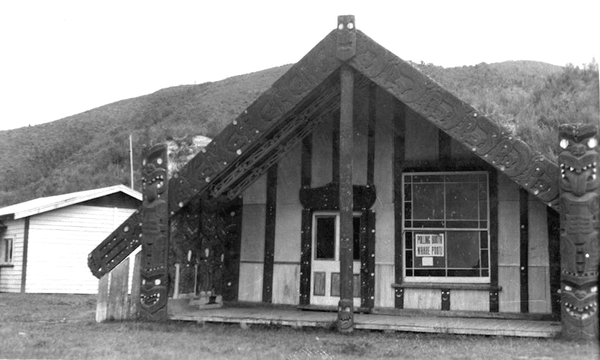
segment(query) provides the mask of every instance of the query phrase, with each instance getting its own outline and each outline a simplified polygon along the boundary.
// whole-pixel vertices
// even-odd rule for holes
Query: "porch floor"
[[[532,320],[460,317],[413,316],[364,314],[355,313],[354,318],[354,328],[368,330],[435,333],[504,336],[553,338],[561,333],[561,322]],[[291,308],[245,307],[220,307],[209,309],[180,309],[170,315],[170,320],[219,323],[239,323],[243,328],[252,324],[290,326],[295,328],[310,327],[331,327],[337,318],[337,313],[333,312],[313,311],[307,311]]]

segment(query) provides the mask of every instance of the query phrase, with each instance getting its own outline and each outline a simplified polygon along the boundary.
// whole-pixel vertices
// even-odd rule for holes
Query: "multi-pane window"
[[[337,234],[339,230],[339,215],[315,215],[316,225],[316,244],[315,260],[332,260],[337,261],[339,260],[336,249],[339,245],[339,239]],[[360,260],[360,249],[359,245],[360,239],[360,216],[353,216],[353,260],[358,261]]]
[[[484,172],[450,172],[446,173],[403,173],[405,277],[405,281],[476,282],[489,282],[489,203],[488,174]]]
[[[5,264],[12,264],[13,260],[13,239],[11,238],[2,238],[0,242],[0,263]]]

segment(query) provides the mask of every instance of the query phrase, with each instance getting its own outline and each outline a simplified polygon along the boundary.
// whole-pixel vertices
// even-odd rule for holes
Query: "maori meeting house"
[[[354,16],[339,16],[337,26],[193,158],[176,171],[172,169],[166,144],[146,149],[143,162],[143,205],[89,255],[89,268],[100,281],[97,319],[139,317],[149,320],[188,320],[311,326],[335,324],[339,330],[370,329],[525,336],[562,336],[573,339],[598,338],[597,284],[599,261],[599,181],[596,174],[599,152],[596,126],[571,124],[561,126],[559,163],[553,162],[355,28]],[[139,246],[129,298],[124,267]]]

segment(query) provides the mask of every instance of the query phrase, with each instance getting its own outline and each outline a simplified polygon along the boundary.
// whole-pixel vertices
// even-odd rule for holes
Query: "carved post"
[[[339,149],[339,173],[340,243],[339,257],[340,261],[340,299],[338,307],[338,330],[344,332],[351,332],[353,328],[353,181],[352,177],[353,167],[353,104],[354,74],[352,69],[346,65],[342,65],[340,74],[341,90],[340,102]],[[356,37],[353,16],[339,16],[338,21],[338,34],[337,57],[341,60],[347,60],[354,56],[355,50]]]
[[[599,195],[600,189],[597,168],[600,157],[597,127],[589,124],[566,124],[559,127],[560,152],[558,158],[561,171],[560,184],[560,243],[561,265],[561,315],[563,336],[570,339],[599,339],[598,297],[598,272],[600,263],[599,210]]]
[[[167,320],[168,282],[168,255],[169,221],[167,183],[167,145],[157,145],[149,149],[144,149],[142,169],[143,198],[142,211],[142,232],[141,236],[142,242],[140,274],[141,279],[140,298],[140,318],[147,320],[158,321]]]

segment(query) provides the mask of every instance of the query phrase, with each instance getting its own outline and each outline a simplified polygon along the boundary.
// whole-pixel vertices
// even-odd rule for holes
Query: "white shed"
[[[142,197],[140,193],[122,185],[41,198],[0,208],[0,292],[93,294],[97,292],[98,281],[90,272],[87,265],[87,257],[90,252],[136,210],[141,205]]]

